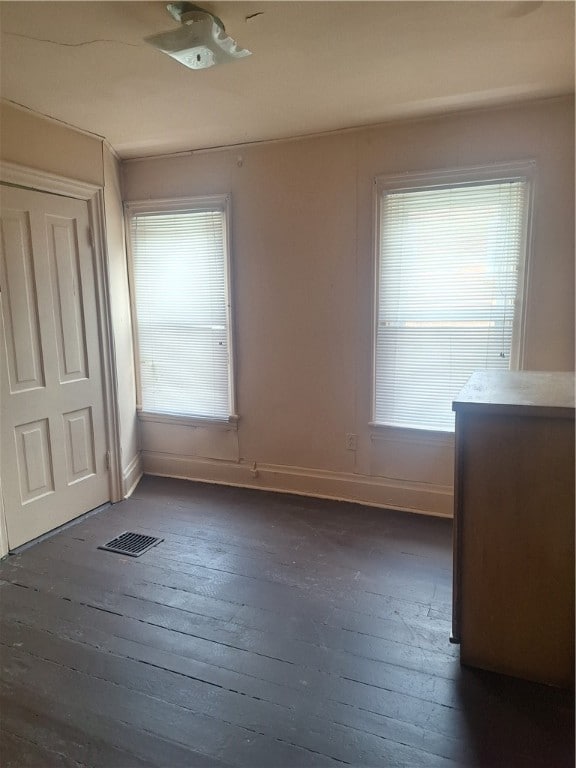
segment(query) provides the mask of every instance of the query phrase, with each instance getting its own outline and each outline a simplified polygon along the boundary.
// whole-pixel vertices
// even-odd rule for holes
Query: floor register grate
[[[98,549],[109,551],[133,557],[138,557],[164,540],[160,538],[133,532],[125,532],[103,545],[99,546]]]

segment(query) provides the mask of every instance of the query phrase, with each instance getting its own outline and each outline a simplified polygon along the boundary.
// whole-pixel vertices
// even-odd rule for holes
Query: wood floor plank
[[[347,707],[349,713],[356,709],[355,715],[368,716],[373,712],[385,717],[397,719],[401,721],[419,723],[428,730],[458,738],[467,733],[466,715],[437,705],[432,705],[407,697],[400,696],[388,691],[375,691],[379,696],[373,696],[374,691],[361,686],[360,691],[340,691],[340,700],[335,702]],[[147,637],[142,631],[142,623],[137,622],[134,632],[141,640],[146,639],[156,647],[163,644],[181,655],[207,658],[214,664],[230,665],[237,669],[246,668],[246,659],[229,649],[224,656],[215,656],[209,652],[206,656],[206,648],[194,641],[192,645],[177,632],[170,632],[159,628],[149,627],[145,628],[151,635]],[[486,706],[480,718],[476,715],[476,730],[482,729],[489,733],[493,728],[490,715],[491,710],[498,714],[498,701],[491,700],[489,696],[484,696],[478,706],[477,713],[482,704]],[[279,689],[283,685],[288,688],[288,704],[290,704],[290,689],[294,687],[304,695],[309,695],[311,689],[281,677],[278,684]],[[124,632],[127,619],[96,610],[97,615],[107,622],[120,622]],[[531,735],[537,732],[532,723],[534,713],[529,709],[523,716],[523,722],[531,724]],[[326,706],[326,694],[330,692],[322,688],[322,698],[319,704],[319,712]],[[250,664],[247,670],[252,674],[262,674],[262,668]],[[264,693],[258,689],[257,695],[270,697],[269,689]],[[74,618],[74,606],[62,600],[63,605],[70,606]],[[522,741],[520,740],[516,752],[520,754]],[[109,631],[114,629],[108,624],[104,627]],[[473,701],[468,701],[468,709],[472,707]],[[530,761],[525,760],[523,765],[529,765]],[[234,685],[238,690],[238,681]]]
[[[296,668],[309,686],[318,686],[328,690],[337,689],[335,696],[342,695],[341,691],[354,688],[359,684],[393,691],[455,708],[459,707],[458,694],[451,682],[423,671],[410,670],[374,659],[368,666],[365,659],[346,652],[336,652],[322,646],[246,628],[234,623],[233,618],[225,624],[214,621],[200,621],[195,613],[188,614],[188,609],[194,610],[196,603],[172,594],[176,590],[165,590],[147,585],[136,598],[102,591],[103,596],[109,595],[108,605],[114,603],[126,616],[134,613],[135,599],[143,605],[137,605],[138,615],[143,618],[150,609],[145,599],[147,591],[153,598],[153,607],[158,623],[173,629],[175,622],[198,641],[218,644],[226,648],[258,656],[258,666],[266,665],[269,674],[279,675],[284,679],[290,679]],[[73,599],[77,586],[55,579],[48,568],[39,570],[39,576],[59,594]],[[26,569],[14,566],[16,580],[26,575]],[[101,578],[101,587],[106,588],[106,578]],[[63,564],[55,564],[53,570],[57,570]]]
[[[85,764],[77,761],[65,755],[45,749],[34,741],[30,741],[0,727],[0,756],[3,768],[85,768]]]
[[[241,702],[238,694],[191,679],[157,666],[145,665],[131,659],[101,653],[73,641],[62,640],[53,636],[47,641],[43,633],[29,628],[3,626],[2,642],[11,648],[24,647],[27,654],[73,669],[82,674],[101,678],[130,690],[147,694],[197,715],[206,716],[271,736],[276,739],[348,763],[357,760],[363,764],[372,765],[384,756],[397,757],[402,756],[413,765],[449,764],[439,758],[431,760],[429,753],[409,749],[405,745],[333,722],[329,723],[317,717],[311,717],[294,708],[276,707],[253,698]]]
[[[390,542],[401,545],[397,551],[404,549],[413,554],[431,554],[438,561],[444,558],[446,565],[450,567],[451,551],[446,549],[446,542],[451,537],[451,520],[418,516],[414,515],[388,510],[382,515],[382,510],[348,502],[341,502],[228,487],[219,488],[220,511],[216,518],[211,514],[212,487],[171,479],[144,477],[132,497],[133,502],[155,503],[159,508],[186,509],[188,519],[205,515],[206,520],[234,524],[241,518],[243,529],[253,522],[260,531],[266,529],[268,539],[271,527],[277,526],[279,535],[295,530],[301,534],[303,528],[309,532],[324,531],[340,534],[344,539],[350,535],[350,521],[361,518],[362,524],[354,530],[355,551],[362,548],[364,552],[381,550]]]
[[[347,671],[352,674],[356,664],[348,664],[348,653],[354,657],[396,666],[410,670],[415,670],[449,680],[453,679],[459,668],[458,660],[430,650],[419,649],[397,642],[369,636],[365,637],[355,632],[342,631],[328,626],[315,627],[301,621],[287,619],[283,624],[274,626],[274,620],[267,617],[265,629],[272,638],[279,635],[284,640],[299,636],[307,644],[318,643],[324,651],[327,662],[334,658],[343,660],[337,669],[338,675]],[[201,627],[219,627],[227,632],[234,626],[241,627],[262,627],[263,623],[258,615],[254,620],[254,611],[249,610],[249,617],[244,621],[244,608],[234,618],[233,625],[206,617],[196,617],[192,628],[188,625],[186,632],[209,639],[212,635],[208,632],[202,631]],[[10,611],[12,605],[30,605],[35,591],[30,590],[25,594],[6,595],[4,599],[4,611]],[[40,605],[53,603],[53,594],[39,599]],[[120,613],[123,605],[116,603],[115,613]],[[24,581],[18,575],[14,578],[20,581]],[[54,609],[57,613],[60,607],[56,605]],[[150,614],[145,621],[150,624]],[[65,608],[70,604],[67,602],[61,607]],[[378,670],[378,665],[374,664],[374,671]],[[166,621],[161,619],[161,624],[166,625]],[[83,599],[88,596],[83,592]]]
[[[71,724],[69,714],[58,708],[54,708],[53,702],[48,705],[36,696],[24,703],[21,695],[18,702],[0,697],[1,728],[21,740],[32,743],[47,752],[65,756],[76,763],[87,766],[99,764],[115,768],[126,768],[128,763],[135,768],[154,766],[154,763],[137,756],[137,739],[144,734],[135,734],[129,751],[121,750],[94,735],[99,731],[84,709],[81,714],[81,728]],[[114,738],[109,725],[106,736]],[[118,730],[120,726],[114,723],[114,731]],[[75,712],[76,718],[81,713]],[[87,725],[91,726],[89,733]]]
[[[293,616],[304,619],[299,625],[299,631],[306,632],[306,625],[311,626],[316,640],[319,629],[327,625],[337,630],[344,629],[369,637],[387,638],[424,648],[426,645],[452,658],[458,653],[449,642],[450,625],[446,620],[428,617],[429,607],[421,606],[423,611],[410,613],[406,608],[414,604],[395,605],[379,610],[387,618],[358,616],[358,612],[340,607],[337,593],[323,599],[316,594],[311,600],[309,592],[303,594],[296,589],[269,592],[267,586],[256,590],[251,578],[235,577],[198,578],[195,569],[191,572],[181,564],[170,569],[148,558],[144,561],[101,551],[82,545],[77,548],[63,545],[44,549],[29,563],[35,568],[43,557],[53,558],[62,564],[67,563],[89,569],[84,575],[100,583],[103,573],[114,573],[119,589],[123,584],[132,591],[135,585],[144,589],[146,584],[161,586],[197,595],[196,604],[202,605],[209,585],[216,583],[217,595],[212,594],[211,601],[233,602],[243,609],[236,612],[235,618],[252,616],[252,627],[265,629],[267,621],[279,625],[273,615],[281,610],[283,617]],[[25,556],[16,556],[10,560],[12,566],[27,565],[28,561]],[[250,594],[243,603],[244,595],[236,590],[237,585]],[[265,597],[252,598],[254,591]],[[48,564],[48,568],[54,573],[54,568]],[[386,633],[386,621],[390,625]],[[307,612],[302,606],[307,603]],[[362,642],[357,636],[354,641]]]
[[[50,688],[58,691],[64,706],[73,707],[79,704],[85,706],[92,711],[104,711],[108,708],[114,708],[120,720],[144,731],[151,731],[165,739],[190,748],[202,754],[235,764],[239,753],[250,755],[255,766],[267,765],[272,754],[279,765],[333,765],[335,761],[322,755],[314,755],[307,751],[276,740],[272,741],[253,729],[241,728],[165,702],[157,697],[130,690],[101,678],[79,672],[56,663],[38,658],[17,649],[11,649],[9,658],[2,671],[2,680],[8,684],[26,684],[30,690],[45,694]]]
[[[339,579],[334,577],[333,567],[323,569],[312,563],[307,571],[305,567],[294,568],[292,564],[268,563],[237,555],[231,556],[228,552],[200,547],[191,552],[189,548],[175,551],[163,546],[148,551],[144,561],[132,558],[135,568],[140,567],[149,573],[156,567],[166,571],[173,571],[203,580],[217,578],[219,574],[234,575],[248,579],[284,584],[289,587],[304,588],[310,593],[313,585],[315,596],[327,600],[340,597],[342,590]],[[81,539],[65,532],[56,539],[49,539],[39,544],[34,555],[43,555],[67,558],[71,556],[76,562],[86,554],[90,558],[102,540],[101,535],[83,531]],[[401,613],[404,619],[419,618],[429,618],[430,609],[445,610],[448,604],[435,601],[431,603],[411,602],[391,596],[382,601],[381,608],[388,615]],[[356,572],[351,576],[347,573],[348,587],[351,593],[364,591],[355,578]],[[451,617],[448,613],[444,620],[449,621]],[[121,558],[121,562],[127,562],[127,558]],[[357,587],[350,590],[350,584]]]
[[[337,597],[323,601],[316,595],[311,597],[294,589],[271,589],[270,585],[256,588],[253,584],[234,577],[214,583],[197,582],[188,575],[148,566],[146,579],[138,579],[142,572],[139,566],[126,558],[120,567],[116,554],[87,552],[77,556],[74,566],[82,568],[82,583],[107,586],[111,579],[120,591],[131,596],[226,620],[232,620],[242,610],[245,615],[253,608],[253,616],[259,614],[262,621],[267,617],[274,622],[273,613],[283,617],[307,615],[312,619],[321,619],[315,624],[329,623],[333,614],[332,624],[338,623],[337,628],[388,639],[425,649],[431,649],[453,657],[458,652],[449,642],[449,625],[443,621],[426,618],[421,620],[401,618],[399,614],[392,614],[392,618],[374,617],[373,599],[370,595],[362,604],[367,612],[360,617],[350,606],[361,607],[359,599],[354,602],[343,596],[341,608]],[[10,559],[9,569],[21,567],[46,575],[67,577],[72,559],[60,550],[55,550],[52,559],[38,556],[31,560],[18,556]],[[118,574],[117,580],[109,575],[112,570]],[[379,614],[387,614],[386,609],[380,606]],[[376,625],[371,633],[371,624]]]
[[[196,573],[200,581],[233,578],[262,582],[264,587],[280,592],[296,588],[305,591],[320,590],[322,597],[336,594],[345,600],[349,594],[354,601],[358,595],[386,595],[390,598],[429,605],[434,600],[444,599],[451,583],[451,574],[444,570],[419,572],[416,566],[388,567],[376,577],[368,577],[362,569],[339,571],[332,565],[321,569],[313,565],[303,574],[292,564],[267,563],[263,560],[257,561],[240,557],[224,552],[218,557],[203,550],[194,552],[199,547],[175,546],[172,539],[166,539],[146,555],[146,561],[153,564],[159,557],[167,565],[169,560],[175,564],[186,565],[189,574]],[[39,545],[36,557],[55,549],[56,541],[60,547],[65,535],[61,539],[44,542]],[[86,550],[96,551],[98,543],[103,543],[102,537],[93,533],[87,541],[83,540]],[[146,528],[145,533],[163,535],[159,529]],[[388,594],[391,587],[394,593]],[[374,602],[374,608],[380,607]]]
[[[307,572],[316,565],[330,567],[334,574],[340,574],[347,579],[357,571],[359,561],[364,572],[377,578],[391,563],[395,566],[406,565],[415,570],[419,567],[442,572],[449,578],[451,570],[451,561],[448,557],[440,564],[438,548],[425,549],[426,555],[411,551],[402,551],[403,545],[409,550],[418,550],[413,538],[404,540],[386,539],[386,532],[378,531],[378,538],[371,537],[362,548],[362,534],[354,533],[354,550],[346,547],[347,531],[323,535],[309,524],[301,525],[300,531],[288,533],[281,521],[268,525],[263,536],[263,519],[256,526],[242,517],[241,524],[232,516],[225,526],[220,519],[198,514],[196,509],[178,508],[128,500],[118,521],[118,533],[131,523],[136,523],[169,536],[176,534],[174,543],[193,549],[201,546],[257,559],[257,565],[269,559],[277,565],[279,553],[291,552],[291,564],[303,567]],[[100,518],[89,518],[82,525],[82,531],[97,532],[102,530]],[[311,562],[310,553],[315,556]]]
[[[190,573],[195,572],[199,575],[210,575],[210,571],[217,573],[236,575],[305,589],[316,588],[376,594],[387,581],[409,580],[414,586],[421,585],[422,593],[417,595],[420,602],[427,602],[430,584],[435,585],[445,591],[450,588],[452,576],[451,570],[444,568],[433,568],[412,557],[397,562],[393,552],[386,554],[386,568],[381,564],[377,571],[370,569],[366,563],[358,559],[347,567],[326,561],[316,552],[313,562],[309,556],[296,551],[289,562],[278,562],[277,556],[259,555],[253,558],[233,550],[224,542],[207,543],[196,536],[189,536],[190,543],[183,541],[182,537],[146,520],[146,525],[142,525],[142,517],[134,521],[139,530],[165,538],[161,546],[148,552],[146,562],[154,562],[159,558],[165,563],[188,564]],[[82,529],[81,536],[66,531],[58,541],[60,545],[68,535],[74,544],[79,540],[94,549],[103,542],[103,531],[93,529]],[[37,552],[47,549],[55,543],[53,539],[41,543]],[[122,526],[130,524],[131,520],[125,520]],[[399,600],[399,595],[395,593],[394,598]]]
[[[354,706],[349,702],[336,702],[323,698],[320,702],[305,689],[301,690],[262,680],[254,676],[198,660],[196,651],[183,644],[175,632],[173,638],[167,630],[151,633],[145,631],[135,632],[131,638],[115,635],[116,631],[127,633],[127,622],[118,627],[112,626],[118,621],[116,616],[101,613],[82,623],[78,613],[72,615],[74,622],[59,618],[51,603],[44,606],[50,613],[50,620],[33,610],[27,598],[29,590],[24,592],[17,606],[9,607],[5,612],[4,620],[41,626],[60,636],[90,645],[104,651],[117,654],[161,668],[174,671],[198,681],[262,701],[271,702],[290,709],[295,709],[307,718],[321,717],[383,738],[387,738],[446,757],[460,756],[466,745],[461,741],[412,724],[415,709],[432,721],[430,710],[424,712],[420,702],[405,699],[405,710],[399,710],[399,716],[406,712],[404,721],[376,714]],[[456,730],[459,719],[450,713],[451,726]],[[437,711],[440,717],[446,716],[445,710],[441,708]],[[466,722],[461,717],[460,726]],[[173,650],[163,650],[164,646]]]
[[[26,682],[22,685],[4,681],[0,686],[0,703],[2,715],[2,724],[7,730],[43,744],[55,745],[58,752],[63,752],[86,766],[100,766],[104,768],[138,768],[142,766],[173,766],[177,768],[226,768],[229,764],[180,745],[122,721],[108,708],[103,711],[91,711],[76,698],[73,706],[68,706],[64,699],[58,698],[56,707],[53,693],[49,691],[45,695]]]
[[[133,765],[261,768],[352,765],[457,768],[566,768],[573,766],[574,715],[572,694],[460,667],[457,647],[448,644],[451,592],[451,522],[337,502],[145,477],[131,499],[95,514],[0,563],[0,654],[2,665],[0,726],[6,738],[2,764],[127,767]],[[160,535],[165,541],[140,559],[125,558],[96,548],[125,529]]]

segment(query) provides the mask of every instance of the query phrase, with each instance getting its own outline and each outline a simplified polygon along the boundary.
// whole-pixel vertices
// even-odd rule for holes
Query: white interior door
[[[1,185],[0,190],[0,288],[2,292],[1,397],[0,407],[2,488],[9,547],[14,548],[108,501],[110,495],[99,328],[94,256],[91,245],[88,209],[86,201]]]

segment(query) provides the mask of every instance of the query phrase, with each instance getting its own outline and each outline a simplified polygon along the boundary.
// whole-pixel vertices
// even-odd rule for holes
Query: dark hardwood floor
[[[131,499],[88,517],[0,563],[1,766],[197,767],[238,766],[267,768],[346,765],[363,766],[554,768],[573,766],[574,718],[571,695],[556,690],[460,667],[457,646],[450,645],[451,521],[349,504],[145,477]],[[164,542],[138,559],[101,551],[96,547],[127,529],[163,537]]]

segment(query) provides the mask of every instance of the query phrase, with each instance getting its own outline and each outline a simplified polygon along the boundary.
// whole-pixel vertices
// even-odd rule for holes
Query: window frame
[[[128,265],[128,280],[130,297],[136,390],[136,409],[139,420],[173,424],[206,426],[211,425],[219,426],[226,425],[236,428],[239,417],[237,413],[236,399],[235,330],[234,326],[231,233],[231,194],[216,194],[204,196],[128,201],[124,203],[125,236]],[[228,356],[228,391],[229,413],[227,418],[208,416],[150,412],[142,409],[142,393],[140,369],[140,350],[138,334],[138,319],[136,308],[133,244],[131,234],[131,222],[134,217],[143,213],[175,213],[187,211],[210,211],[219,209],[224,215],[224,240],[226,309]]]
[[[380,270],[381,204],[384,193],[419,189],[424,190],[454,186],[472,186],[504,181],[523,181],[527,182],[526,221],[522,246],[523,258],[519,267],[516,307],[514,316],[509,370],[523,370],[524,366],[527,308],[527,299],[529,291],[533,234],[534,194],[537,167],[534,158],[519,161],[496,163],[484,165],[447,168],[427,171],[377,175],[373,181],[373,262],[372,269],[373,291],[371,335],[371,364],[370,427],[383,430],[394,430],[413,433],[418,432],[439,436],[453,434],[454,429],[436,429],[424,426],[404,426],[376,421],[377,329],[380,304],[379,285]]]

